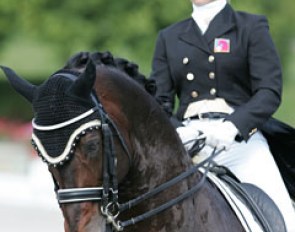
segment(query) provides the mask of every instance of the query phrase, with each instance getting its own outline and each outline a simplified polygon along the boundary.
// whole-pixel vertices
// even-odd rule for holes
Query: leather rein
[[[113,136],[112,127],[118,137],[129,159],[129,165],[131,165],[131,157],[123,138],[116,126],[104,110],[94,91],[91,96],[95,106],[90,113],[98,113],[98,123],[94,126],[90,126],[80,131],[78,131],[68,155],[64,155],[64,160],[59,160],[55,163],[48,162],[44,157],[34,139],[32,140],[32,144],[38,153],[47,164],[55,167],[63,165],[65,161],[70,159],[69,155],[74,153],[74,149],[80,137],[90,131],[101,128],[103,139],[103,182],[102,186],[96,187],[60,189],[59,184],[52,175],[55,186],[55,190],[57,198],[59,204],[66,204],[84,202],[95,201],[100,202],[102,215],[107,219],[106,227],[107,231],[123,231],[124,228],[137,223],[158,214],[189,197],[198,191],[202,186],[205,180],[210,167],[211,167],[213,158],[219,154],[222,150],[218,151],[214,150],[208,158],[172,179],[158,186],[152,190],[125,203],[120,204],[118,201],[117,161],[116,155],[114,149]],[[123,211],[129,210],[140,203],[150,198],[172,186],[197,172],[200,168],[204,168],[205,172],[199,182],[186,192],[175,198],[147,212],[125,221],[118,221],[117,218]],[[57,125],[46,126],[42,126],[32,123],[35,130],[53,130],[68,126],[74,121],[78,121],[88,116],[87,112],[79,116]],[[58,73],[53,76],[60,76],[68,78],[75,81],[78,77],[72,74],[66,73]]]

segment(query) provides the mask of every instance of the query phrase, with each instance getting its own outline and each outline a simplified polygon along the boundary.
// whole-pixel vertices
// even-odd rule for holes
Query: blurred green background
[[[36,83],[40,83],[55,71],[62,67],[68,58],[79,51],[110,51],[116,56],[124,57],[139,64],[141,71],[147,76],[149,76],[151,63],[157,32],[162,28],[174,22],[181,20],[190,16],[192,7],[189,0],[124,0],[120,1],[100,0],[85,0],[81,1],[71,0],[0,0],[0,64],[11,67],[20,75]],[[235,9],[265,15],[269,18],[270,30],[281,58],[284,72],[284,82],[283,103],[275,116],[295,127],[295,111],[292,106],[295,98],[295,4],[294,0],[232,0],[231,4]],[[20,120],[29,120],[32,116],[30,106],[9,87],[2,73],[0,73],[0,116]]]

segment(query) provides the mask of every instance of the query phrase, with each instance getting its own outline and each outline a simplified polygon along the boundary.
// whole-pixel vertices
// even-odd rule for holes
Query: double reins
[[[210,156],[198,164],[194,166],[172,179],[159,186],[148,192],[136,198],[125,203],[119,205],[119,211],[120,213],[126,210],[130,210],[131,208],[144,201],[149,199],[162,192],[173,186],[183,180],[194,174],[202,168],[204,169],[202,177],[197,184],[187,191],[179,196],[145,213],[125,221],[114,221],[115,218],[109,217],[107,221],[111,221],[116,231],[123,231],[124,228],[137,223],[144,220],[156,215],[169,208],[177,204],[190,197],[199,190],[203,185],[207,176],[207,174],[212,166],[214,158],[224,150],[218,150],[214,149]]]

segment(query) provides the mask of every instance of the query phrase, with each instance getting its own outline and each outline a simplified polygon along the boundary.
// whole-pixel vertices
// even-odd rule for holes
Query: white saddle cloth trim
[[[184,114],[184,119],[195,116],[202,113],[214,112],[218,112],[231,114],[234,110],[231,106],[229,106],[223,98],[218,98],[211,100],[207,99],[190,103],[187,108]]]
[[[218,188],[223,195],[224,197],[227,201],[240,221],[246,232],[263,232],[262,228],[261,227],[254,218],[252,213],[244,203],[239,199],[238,198],[227,185],[227,184],[222,181],[213,173],[209,172],[207,176]],[[200,169],[200,171],[204,173],[204,169]]]

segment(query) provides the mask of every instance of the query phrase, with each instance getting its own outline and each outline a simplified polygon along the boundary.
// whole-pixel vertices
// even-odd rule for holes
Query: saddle
[[[237,214],[238,210],[240,215],[237,215],[244,227],[246,231],[256,231],[258,230],[253,228],[246,217],[248,217],[244,213],[242,208],[239,208],[239,203],[238,205],[229,194],[233,194],[238,200],[242,202],[251,213],[254,220],[260,227],[260,231],[269,232],[283,232],[287,231],[285,225],[283,217],[280,211],[276,205],[270,197],[262,190],[256,186],[252,184],[246,183],[242,183],[238,180],[234,174],[225,167],[221,166],[215,166],[210,169],[208,177],[210,181],[214,183],[219,189],[228,201],[228,202]]]

